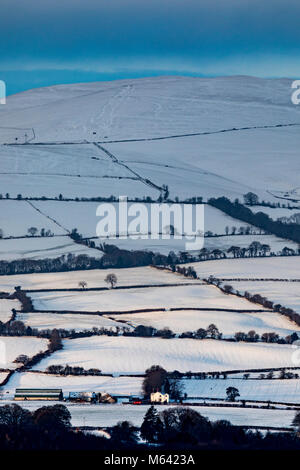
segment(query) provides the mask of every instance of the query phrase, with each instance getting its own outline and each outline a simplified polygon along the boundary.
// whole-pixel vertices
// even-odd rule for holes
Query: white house
[[[169,403],[169,394],[163,394],[159,392],[152,392],[150,398],[151,403]]]

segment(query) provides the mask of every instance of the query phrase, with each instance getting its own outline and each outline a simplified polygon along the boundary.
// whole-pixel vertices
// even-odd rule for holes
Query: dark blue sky
[[[277,77],[300,77],[300,0],[21,0],[1,0],[0,33],[0,79],[6,81],[8,94],[30,88],[60,83],[102,80],[164,74],[197,75],[201,76],[243,74]]]

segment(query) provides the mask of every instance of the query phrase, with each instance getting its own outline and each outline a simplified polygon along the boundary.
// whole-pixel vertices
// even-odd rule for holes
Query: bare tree
[[[39,230],[35,227],[30,227],[28,230],[28,232],[32,237],[35,236],[38,231]]]
[[[79,287],[82,288],[83,291],[87,286],[87,282],[85,281],[80,281],[78,284]]]
[[[114,287],[117,283],[117,276],[113,273],[111,273],[106,276],[105,281],[108,284],[110,284],[111,288],[115,288]]]

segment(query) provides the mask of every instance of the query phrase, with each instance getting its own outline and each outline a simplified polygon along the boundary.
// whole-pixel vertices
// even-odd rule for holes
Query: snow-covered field
[[[132,199],[150,196],[157,201],[163,185],[168,186],[170,198],[211,197],[225,196],[242,201],[245,193],[252,191],[265,201],[279,201],[271,194],[290,193],[299,186],[299,126],[288,125],[299,123],[299,109],[290,102],[291,80],[266,80],[247,77],[207,78],[159,77],[145,79],[57,86],[33,90],[10,97],[0,111],[5,127],[0,128],[0,185],[3,198],[0,202],[0,225],[5,237],[25,235],[29,227],[50,229],[56,236],[52,238],[31,238],[0,240],[0,260],[51,258],[70,253],[101,257],[101,252],[73,243],[69,238],[61,236],[76,227],[84,236],[95,236],[97,203],[56,201],[32,201],[34,208],[28,202],[7,200],[6,195],[60,197],[104,197],[125,195]],[[12,291],[17,284],[25,289],[76,288],[80,281],[86,281],[88,287],[105,287],[104,277],[110,272],[117,274],[118,286],[149,285],[153,287],[89,292],[44,292],[31,294],[36,309],[114,312],[147,308],[161,308],[160,312],[117,316],[118,320],[152,325],[158,328],[167,326],[178,333],[215,323],[225,336],[253,329],[260,333],[273,330],[283,337],[300,328],[273,312],[246,314],[227,310],[256,310],[261,308],[242,299],[224,294],[214,287],[150,267],[146,268],[5,276],[0,277],[0,290]],[[292,346],[260,343],[256,344],[206,340],[95,336],[73,340],[64,340],[64,347],[34,367],[43,371],[49,364],[66,364],[98,368],[107,373],[142,373],[152,364],[159,364],[169,370],[213,371],[292,366]],[[192,264],[201,278],[212,275],[222,278],[267,278],[300,279],[298,257],[213,260]],[[61,387],[65,390],[95,390],[126,394],[139,393],[141,378],[61,377],[30,373],[14,374],[6,389],[12,394],[15,386]],[[237,384],[243,398],[260,399],[286,397],[291,401],[299,401],[298,380],[270,381],[229,379],[197,381],[197,395],[204,394],[223,398],[225,384]],[[72,411],[73,424],[111,425],[124,418],[140,425],[147,407],[68,405]],[[199,411],[212,419],[228,419],[235,424],[290,426],[294,411],[214,408],[198,407]],[[17,318],[36,328],[72,328],[76,330],[115,326],[117,321],[95,315],[50,314],[41,312],[21,314]],[[298,283],[257,282],[228,282],[240,290],[256,292],[284,305],[300,309]],[[270,245],[272,251],[278,252],[285,246],[296,248],[296,244],[268,235],[248,235],[205,238],[205,248],[226,250],[233,245],[246,247],[254,240]],[[3,366],[16,367],[12,362],[19,354],[33,355],[47,347],[47,339],[2,337],[0,341]],[[145,249],[164,252],[185,250],[183,240],[116,240],[110,242],[126,249]],[[248,225],[206,205],[204,230],[220,234]],[[0,301],[0,321],[8,321],[13,303]],[[286,209],[259,208],[252,209],[286,217]],[[157,287],[153,284],[192,283],[192,285]],[[27,407],[39,407],[40,403],[29,403]],[[184,311],[167,311],[180,306]],[[196,386],[196,381],[189,381],[188,387]],[[206,311],[191,311],[194,306]]]
[[[229,236],[211,237],[204,237],[203,246],[209,250],[219,249],[226,252],[230,247],[235,246],[246,248],[254,241],[258,241],[262,244],[268,244],[273,252],[276,254],[280,252],[284,247],[288,247],[297,250],[297,244],[289,240],[282,239],[274,236],[275,235],[238,235],[234,236],[230,235]],[[167,255],[172,251],[178,254],[181,251],[186,251],[186,245],[187,239],[183,237],[182,239],[173,239],[175,238],[154,240],[150,239],[138,239],[136,240],[131,238],[125,239],[114,239],[110,238],[100,240],[106,243],[118,246],[120,249],[135,250],[146,250],[156,252]],[[198,254],[200,250],[196,250],[191,254]],[[233,255],[229,253],[226,253],[229,258]]]
[[[46,329],[52,329],[56,328],[79,331],[91,330],[95,327],[100,328],[112,329],[115,330],[117,326],[121,328],[128,325],[121,323],[102,316],[93,315],[63,314],[39,313],[33,312],[35,313],[20,313],[17,315],[17,319],[23,322],[27,326],[41,330]]]
[[[83,144],[83,145],[27,146],[12,147],[0,145],[1,171],[0,175],[1,189],[3,196],[7,193],[13,198],[20,194],[24,197],[45,197],[58,198],[61,193],[66,197],[94,197],[101,196],[105,197],[125,195],[131,198],[149,196],[156,198],[159,194],[157,190],[139,181],[136,176],[122,166],[113,164],[109,158],[95,146],[91,144]]]
[[[34,209],[29,202],[24,201],[20,201],[0,199],[0,228],[2,229],[4,237],[30,236],[28,233],[28,229],[32,227],[37,228],[37,234],[39,235],[42,228],[46,231],[49,230],[56,235],[64,234],[67,232],[64,230],[48,218]]]
[[[277,304],[294,309],[296,312],[300,313],[300,282],[275,282],[271,281],[261,282],[251,281],[247,282],[239,281],[229,283],[243,294],[246,290],[252,294],[259,294],[263,296]]]
[[[69,230],[72,230],[75,226],[83,236],[90,237],[96,236],[96,226],[100,218],[96,216],[96,210],[100,203],[96,202],[50,201],[35,201],[34,204],[40,210],[56,220]],[[240,226],[247,227],[249,225],[231,217],[219,210],[209,205],[204,205],[204,225],[203,230],[212,232],[220,235],[225,234],[226,227],[229,227],[229,232],[234,226],[239,228]],[[151,209],[151,205],[147,203],[145,205],[150,217]],[[252,231],[259,233],[259,228],[251,227]],[[132,203],[128,202],[129,209]]]
[[[5,276],[0,276],[0,285],[2,290],[9,291],[14,290],[14,286],[20,285],[24,289],[39,289],[43,290],[47,289],[64,288],[78,288],[79,281],[87,281],[87,288],[102,287],[108,287],[104,280],[111,271],[117,275],[117,286],[142,285],[173,284],[199,283],[199,281],[195,281],[169,271],[159,270],[148,266],[146,267],[127,268],[108,270],[103,269],[97,270],[91,270],[51,273],[32,274]]]
[[[256,192],[262,199],[276,201],[266,190],[291,190],[298,186],[298,166],[299,128],[293,127],[259,128],[265,126],[274,126],[299,123],[299,110],[290,101],[291,80],[266,80],[248,77],[193,78],[189,77],[159,77],[145,79],[55,86],[26,92],[8,98],[5,108],[0,110],[6,127],[0,131],[0,143],[25,143],[25,131],[31,141],[25,146],[1,147],[0,151],[3,168],[0,180],[3,193],[13,191],[24,194],[57,195],[62,192],[78,196],[119,194],[126,195],[158,195],[158,191],[143,183],[102,177],[129,174],[119,162],[123,162],[140,175],[160,186],[167,183],[171,196],[187,197],[192,196],[226,196],[242,198],[243,194],[250,190]],[[198,133],[209,134],[153,141],[108,143],[113,140],[132,139],[145,139]],[[105,153],[88,142],[102,141],[118,160],[113,163]],[[30,143],[54,142],[62,145],[35,147],[32,153]],[[83,143],[77,147],[63,145],[66,141]],[[38,174],[24,178],[25,171]],[[259,171],[263,160],[265,171]],[[30,128],[34,128],[35,139],[32,134]],[[102,179],[94,178],[100,174]]]
[[[234,259],[201,262],[188,264],[185,266],[193,266],[201,278],[206,278],[210,275],[213,275],[219,278],[232,279],[230,278],[255,279],[262,279],[266,278],[273,279],[300,279],[299,260],[299,256],[293,256],[291,257],[278,257]]]
[[[167,327],[171,329],[174,333],[180,333],[190,331],[195,331],[200,328],[206,328],[212,323],[216,325],[224,337],[231,337],[237,332],[247,332],[254,329],[260,335],[266,332],[275,332],[280,336],[284,337],[296,331],[300,331],[300,327],[290,321],[281,315],[272,312],[256,313],[241,313],[217,311],[187,311],[167,311],[144,313],[114,315],[113,318],[117,320],[125,320],[134,326],[141,325],[151,326],[159,329]]]
[[[16,197],[20,193],[25,197],[41,197],[45,196],[57,199],[62,192],[65,197],[69,198],[84,197],[90,198],[95,197],[104,197],[108,198],[112,195],[118,196],[121,195],[126,195],[130,198],[140,197],[138,198],[149,197],[156,198],[160,195],[158,191],[143,183],[136,179],[115,177],[109,178],[108,177],[82,176],[77,175],[71,176],[65,176],[57,174],[49,175],[41,173],[35,174],[31,174],[24,176],[24,171],[19,174],[15,174],[12,169],[11,174],[0,175],[0,182],[3,193],[10,192],[11,197]],[[0,158],[2,158],[3,146],[0,145]],[[36,162],[39,163],[39,152],[36,152]],[[49,158],[53,158],[50,154]]]
[[[84,391],[106,392],[113,395],[139,395],[141,392],[141,386],[143,378],[129,377],[119,377],[101,376],[97,377],[93,376],[62,376],[28,372],[15,374],[4,388],[5,396],[9,397],[13,397],[16,388],[62,388],[64,396],[68,396],[69,392]]]
[[[205,135],[158,141],[140,142],[113,143],[107,145],[108,150],[140,174],[149,178],[159,184],[168,184],[171,196],[185,198],[191,195],[207,197],[226,197],[243,199],[243,194],[251,191],[259,195],[261,199],[273,202],[277,200],[268,192],[281,187],[284,191],[287,187],[294,188],[298,186],[296,175],[292,175],[292,171],[298,171],[296,148],[299,144],[299,130],[296,126],[291,128],[259,129],[226,132],[210,135]],[[285,159],[281,158],[284,153],[291,168],[286,168]],[[222,129],[228,128],[225,123],[217,128]],[[263,171],[259,171],[263,160]],[[236,128],[241,127],[236,124]]]
[[[119,404],[92,405],[72,404],[66,403],[72,417],[71,421],[73,426],[91,426],[108,427],[116,425],[120,421],[128,421],[136,426],[140,426],[149,407],[148,405],[139,405],[139,406]],[[295,410],[284,410],[237,408],[195,406],[191,408],[213,421],[222,420],[230,421],[234,425],[282,427],[290,427],[295,415]],[[45,402],[34,401],[25,403],[23,407],[32,411],[45,405]],[[169,408],[170,406],[161,405],[157,408],[159,412]],[[5,400],[5,404],[14,403]],[[53,404],[58,402],[48,402],[48,405]]]
[[[255,400],[270,401],[300,404],[300,379],[291,379],[285,380],[275,379],[271,380],[263,379],[259,380],[251,379],[246,380],[244,379],[216,379],[196,380],[193,379],[189,380],[183,380],[184,390],[189,397],[205,397],[226,399],[226,387],[234,387],[238,389],[240,394],[239,400]]]
[[[9,97],[6,105],[7,109],[0,113],[6,116],[6,129],[1,129],[1,141],[15,141],[9,126],[30,128],[35,127],[36,141],[55,140],[96,140],[162,136],[177,133],[204,131],[212,131],[226,127],[231,128],[237,125],[254,125],[277,124],[283,122],[297,122],[298,110],[290,101],[291,79],[268,80],[245,76],[206,78],[174,77],[154,77],[135,80],[126,80],[54,86],[32,90]],[[21,143],[25,132],[19,131]],[[271,106],[272,114],[267,113]]]
[[[63,310],[95,312],[99,311],[112,312],[126,311],[150,308],[160,308],[183,307],[187,309],[190,307],[205,308],[213,308],[255,310],[262,308],[257,305],[253,304],[244,299],[231,295],[224,294],[217,288],[213,286],[203,285],[197,285],[179,286],[124,289],[119,290],[115,289],[97,292],[90,291],[72,292],[46,292],[32,293],[31,296],[35,310]]]
[[[226,388],[230,386],[238,388],[240,395],[239,400],[254,400],[271,401],[287,403],[300,403],[300,384],[298,379],[282,380],[277,380],[227,379],[226,380],[220,379],[209,379],[203,380],[189,379],[191,380],[184,379],[183,384],[184,392],[190,397],[203,397],[218,398],[222,399],[226,398]],[[140,395],[141,391],[143,378],[137,377],[112,377],[106,376],[94,377],[90,376],[86,377],[70,376],[66,377],[62,376],[39,373],[26,372],[22,373],[14,374],[9,382],[3,389],[6,398],[12,398],[16,388],[62,388],[65,398],[72,391],[83,391],[106,392],[113,395]],[[6,373],[3,373],[3,379],[0,374],[0,383],[5,377]]]
[[[213,421],[221,420],[227,420],[236,425],[260,426],[283,427],[290,427],[296,411],[290,410],[273,410],[251,409],[212,407],[202,407],[191,407],[196,411]],[[138,406],[124,405],[106,405],[101,407],[93,406],[81,407],[77,405],[68,407],[72,415],[72,423],[76,426],[88,425],[93,426],[113,426],[119,421],[127,420],[138,426],[142,424],[144,416],[148,408],[147,405]],[[158,406],[158,412],[162,411],[169,406]]]
[[[6,322],[11,318],[12,314],[12,309],[19,309],[20,305],[19,301],[15,300],[5,299],[0,299],[0,321],[4,323]]]
[[[57,237],[47,237],[37,238],[33,237],[20,239],[6,239],[0,240],[0,259],[3,260],[10,261],[18,259],[32,259],[55,258],[63,255],[67,255],[70,253],[76,255],[82,254],[97,258],[102,257],[103,253],[98,250],[89,248],[83,245],[77,244],[68,237]]]
[[[8,372],[0,372],[0,384],[5,380],[8,375]]]
[[[64,349],[56,352],[48,358],[44,359],[33,368],[37,370],[45,370],[49,365],[56,364],[63,365],[68,364],[72,366],[77,365],[87,368],[98,367],[103,373],[126,374],[142,373],[153,364],[158,364],[170,371],[177,370],[182,372],[193,371],[213,371],[292,366],[292,346],[284,345],[260,343],[237,343],[215,340],[171,339],[127,337],[102,337],[83,338],[64,341]]]
[[[38,353],[47,349],[48,341],[44,339],[32,337],[6,337],[0,336],[0,368],[8,368],[12,369],[16,368],[17,364],[12,362],[21,354],[24,354],[31,357]]]

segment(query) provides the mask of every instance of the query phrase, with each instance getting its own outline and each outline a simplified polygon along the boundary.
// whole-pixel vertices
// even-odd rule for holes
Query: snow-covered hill
[[[171,196],[183,198],[194,196],[220,196],[239,197],[251,189],[267,200],[276,200],[268,192],[291,191],[298,186],[299,163],[298,152],[300,141],[300,119],[299,108],[291,103],[291,79],[270,80],[239,76],[222,78],[164,77],[56,86],[32,90],[9,97],[5,106],[0,107],[0,143],[26,144],[12,147],[0,145],[0,180],[2,192],[39,196],[55,196],[61,192],[67,197],[129,194],[129,196],[158,195],[160,187],[164,184],[169,186]],[[93,142],[101,142],[101,147],[94,146]],[[146,180],[151,181],[158,189],[148,184]],[[64,141],[71,145],[61,145]],[[109,150],[111,157],[104,151]]]
[[[84,140],[106,140],[147,138],[178,134],[212,131],[235,127],[285,124],[299,122],[299,113],[296,106],[291,103],[291,79],[269,80],[240,76],[235,77],[203,78],[179,77],[163,77],[54,86],[32,90],[8,97],[6,106],[1,108],[1,116],[6,118],[2,122],[5,127],[35,129],[35,142],[59,140],[65,141]],[[5,141],[5,131],[1,140]]]

